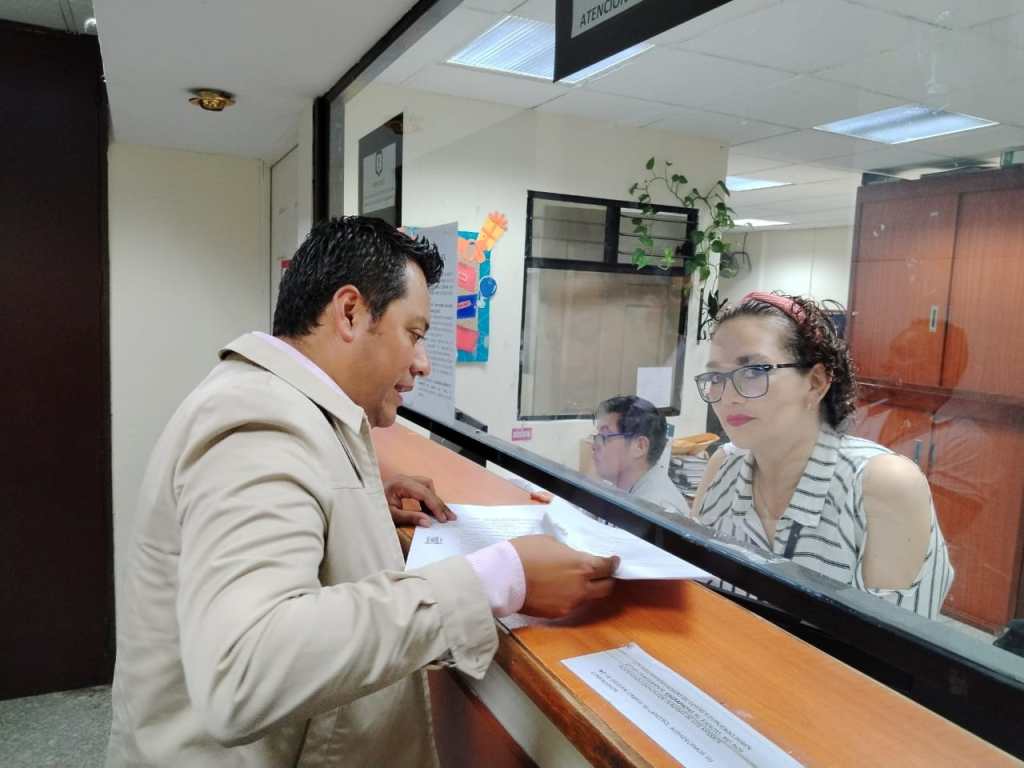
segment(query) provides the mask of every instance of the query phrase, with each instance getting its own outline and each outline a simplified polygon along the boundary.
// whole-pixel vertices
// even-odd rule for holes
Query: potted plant
[[[638,217],[632,218],[633,232],[639,243],[632,254],[632,263],[639,269],[653,265],[667,270],[681,258],[686,291],[690,291],[695,279],[700,287],[700,299],[697,335],[697,341],[705,339],[708,328],[728,302],[719,298],[719,278],[735,277],[738,271],[724,233],[735,228],[734,211],[726,202],[730,193],[724,181],[719,180],[703,195],[696,187],[691,187],[685,175],[672,172],[672,161],[663,161],[663,171],[656,170],[656,159],[652,156],[646,163],[646,177],[632,184],[628,192],[636,201],[644,217],[655,214],[651,191],[662,186],[686,208],[697,208],[700,214],[696,228],[689,234],[690,250],[681,245],[656,252],[649,218]]]

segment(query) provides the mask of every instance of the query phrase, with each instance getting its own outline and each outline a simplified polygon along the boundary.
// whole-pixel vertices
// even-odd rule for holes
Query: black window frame
[[[640,213],[640,206],[636,202],[569,194],[528,190],[523,279],[516,414],[518,420],[524,422],[541,421],[585,420],[593,418],[595,412],[535,415],[524,415],[523,410],[523,380],[525,355],[527,310],[527,282],[530,269],[540,269],[611,274],[646,275],[654,277],[685,277],[683,267],[664,268],[654,265],[638,268],[630,263],[622,263],[618,257],[623,254],[618,245],[620,237],[638,237],[620,228],[624,210],[637,212],[627,218],[651,218]],[[593,261],[536,257],[532,255],[533,243],[534,202],[540,200],[599,206],[605,207],[604,256],[603,261]],[[666,417],[680,415],[682,411],[681,394],[686,341],[688,326],[689,291],[685,289],[680,294],[679,336],[673,368],[673,398],[670,406],[657,408]],[[693,255],[691,235],[698,225],[699,212],[695,209],[668,205],[652,204],[655,215],[662,213],[678,214],[685,217],[686,224],[684,236],[676,240],[682,244],[684,259]]]

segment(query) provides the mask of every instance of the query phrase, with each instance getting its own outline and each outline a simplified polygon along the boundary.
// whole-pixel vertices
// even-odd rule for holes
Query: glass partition
[[[595,479],[610,491],[652,500],[672,517],[759,554],[792,561],[810,582],[826,578],[863,592],[866,606],[888,604],[925,619],[950,648],[984,648],[986,662],[1024,680],[1024,660],[991,646],[1014,619],[1024,618],[1024,469],[1024,314],[1016,310],[1024,288],[1024,107],[1024,2],[865,2],[736,0],[651,39],[646,50],[569,82],[552,83],[546,67],[518,67],[509,54],[525,43],[501,38],[508,16],[553,24],[554,0],[463,2],[363,88],[332,103],[332,170],[330,211],[360,214],[360,140],[401,114],[401,222],[416,228],[456,222],[466,244],[457,254],[473,312],[486,312],[482,355],[458,362],[454,407],[487,426],[490,435]],[[677,510],[662,501],[668,486],[685,500]],[[475,44],[472,66],[452,62]],[[554,55],[538,41],[530,62]]]

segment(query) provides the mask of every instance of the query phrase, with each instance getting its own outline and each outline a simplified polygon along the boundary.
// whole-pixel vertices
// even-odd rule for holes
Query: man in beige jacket
[[[491,662],[497,643],[493,615],[516,610],[543,616],[564,615],[583,600],[608,594],[616,561],[584,555],[543,536],[524,537],[477,554],[406,572],[393,524],[419,521],[423,514],[402,512],[402,497],[416,497],[433,516],[445,521],[451,514],[426,482],[405,478],[386,489],[381,482],[369,428],[393,424],[403,393],[430,370],[422,340],[428,329],[429,287],[440,278],[441,261],[434,246],[408,238],[381,221],[351,217],[318,224],[298,251],[282,282],[272,336],[248,333],[221,350],[221,361],[176,411],[154,449],[142,486],[122,589],[108,766],[415,766],[436,764],[423,667],[440,661],[479,679]]]

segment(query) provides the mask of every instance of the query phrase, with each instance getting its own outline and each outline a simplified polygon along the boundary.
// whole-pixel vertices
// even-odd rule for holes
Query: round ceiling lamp
[[[235,97],[231,94],[220,90],[205,88],[191,90],[190,92],[195,95],[188,102],[207,111],[220,112],[226,108],[235,104]]]

